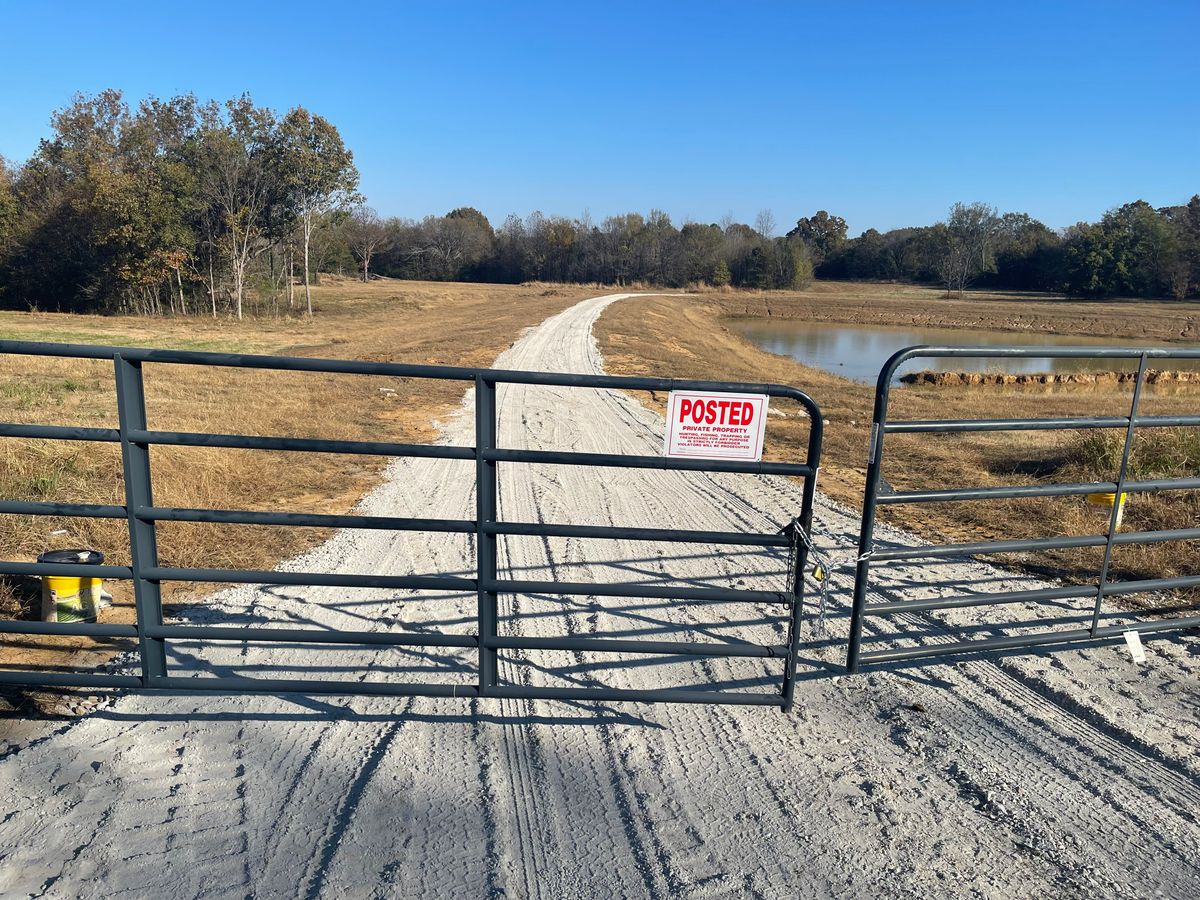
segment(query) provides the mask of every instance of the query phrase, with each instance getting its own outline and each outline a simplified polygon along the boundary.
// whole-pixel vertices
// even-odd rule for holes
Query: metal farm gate
[[[800,637],[803,585],[811,544],[813,508],[823,429],[820,408],[807,394],[787,386],[511,371],[373,362],[0,341],[0,354],[113,361],[118,415],[117,429],[0,423],[0,437],[113,443],[121,446],[125,505],[0,500],[0,514],[121,519],[128,523],[131,566],[0,562],[0,575],[56,575],[131,580],[135,591],[135,624],[0,622],[0,633],[137,639],[141,675],[0,670],[0,684],[232,692],[401,695],[722,703],[792,708]],[[1200,359],[1200,350],[1077,348],[984,348],[910,347],[892,356],[878,375],[850,623],[847,667],[985,650],[1021,648],[1200,625],[1200,615],[1109,625],[1101,621],[1105,598],[1200,587],[1200,574],[1119,582],[1108,577],[1114,549],[1120,546],[1200,539],[1200,527],[1121,533],[1115,502],[1105,532],[937,545],[875,543],[875,516],[880,506],[1200,489],[1200,476],[1133,481],[1127,471],[1138,428],[1200,427],[1200,415],[1146,416],[1139,412],[1149,360]],[[152,430],[147,421],[143,369],[147,365],[179,365],[450,380],[475,387],[475,443],[473,447]],[[802,462],[740,462],[599,453],[513,449],[498,447],[496,397],[498,384],[651,391],[690,390],[765,394],[798,402],[809,420],[808,450]],[[162,507],[152,501],[151,446],[179,446],[467,460],[475,463],[476,518],[469,520]],[[507,521],[498,518],[497,466],[502,463],[641,468],[680,471],[790,475],[803,478],[802,507],[789,527],[772,534]],[[916,358],[944,358],[1137,360],[1127,416],[914,421],[889,419],[890,392],[899,366]],[[162,566],[158,558],[155,527],[159,521],[389,530],[464,534],[474,537],[474,577],[450,574],[406,575],[260,571]],[[176,581],[470,592],[477,597],[475,635],[165,624],[159,586]],[[1123,429],[1123,456],[1111,482],[893,490],[883,476],[886,435]],[[788,590],[779,592],[652,583],[588,583],[500,578],[496,542],[500,535],[589,538],[780,548],[788,559]],[[505,634],[497,600],[502,593],[779,604],[787,620],[785,645],[643,640],[612,637],[528,637]],[[184,676],[169,672],[166,643],[172,640],[467,648],[477,651],[477,680],[462,684]],[[500,682],[496,655],[502,650],[558,650],[688,657],[747,657],[779,660],[779,690],[766,692],[680,688],[536,687]],[[981,555],[1072,548],[1102,548],[1103,558],[1094,584],[868,603],[873,565],[892,561],[961,559]],[[1020,634],[957,641],[953,625],[930,617],[937,610],[1088,600],[1075,630],[1044,630],[1035,622],[1014,622],[988,628],[1024,628]],[[932,628],[940,634],[934,643],[863,650],[864,622],[880,616],[916,616],[919,624],[886,637],[909,641]]]
[[[133,624],[55,623],[0,620],[0,633],[137,639],[141,675],[15,671],[0,672],[0,684],[233,692],[401,695],[721,703],[792,707],[807,548],[789,535],[499,521],[497,512],[499,464],[544,464],[800,476],[805,481],[797,523],[810,530],[823,422],[817,404],[802,391],[784,386],[528,372],[372,362],[8,341],[0,341],[0,354],[113,361],[119,424],[117,429],[0,423],[0,437],[120,444],[123,465],[125,505],[0,500],[0,514],[121,519],[128,522],[131,566],[0,562],[0,574],[30,576],[54,575],[132,580],[137,621]],[[475,446],[428,445],[152,430],[147,420],[143,368],[148,365],[180,365],[451,380],[475,386]],[[499,384],[652,391],[691,390],[765,394],[798,402],[811,422],[806,458],[796,463],[692,460],[648,456],[508,449],[497,446],[496,391]],[[150,447],[177,446],[474,460],[477,507],[475,520],[432,519],[164,507],[153,502]],[[474,577],[439,575],[335,574],[172,567],[159,564],[155,528],[159,521],[395,530],[472,535],[476,547]],[[477,631],[475,635],[165,624],[160,589],[162,582],[180,582],[351,587],[473,592],[477,599]],[[664,585],[514,580],[498,577],[497,540],[499,535],[556,536],[782,548],[789,555],[790,591],[780,592]],[[746,643],[696,643],[576,637],[539,638],[504,636],[498,612],[498,595],[534,593],[676,600],[782,604],[787,617],[787,644],[775,646]],[[478,676],[475,684],[301,680],[235,677],[182,677],[169,671],[165,644],[171,640],[414,646],[477,649]],[[703,657],[758,657],[779,661],[779,689],[770,693],[679,689],[543,688],[501,683],[496,669],[499,650],[562,650]]]
[[[1127,475],[1137,429],[1200,426],[1200,415],[1155,416],[1139,414],[1149,360],[1200,359],[1200,350],[1059,347],[991,348],[920,347],[909,347],[894,354],[883,367],[877,381],[851,618],[847,668],[854,673],[862,664],[929,658],[972,651],[1020,648],[1118,636],[1130,631],[1147,632],[1181,629],[1200,625],[1200,616],[1153,619],[1118,625],[1102,625],[1102,605],[1106,598],[1200,587],[1200,575],[1125,581],[1110,581],[1109,573],[1114,547],[1200,539],[1200,527],[1133,532],[1118,532],[1120,504],[1114,501],[1105,534],[1065,535],[942,545],[877,546],[873,537],[878,506],[1112,494],[1116,499],[1126,494],[1200,489],[1200,476],[1133,481]],[[901,364],[920,358],[1133,360],[1137,362],[1129,413],[1125,416],[906,421],[888,419],[891,387]],[[1064,431],[1079,429],[1117,429],[1125,431],[1122,455],[1112,481],[1096,483],[1059,483],[996,487],[951,486],[933,490],[894,491],[883,478],[886,436],[892,434],[941,434],[981,432]],[[1095,583],[1001,593],[980,592],[932,599],[904,599],[868,604],[872,564],[901,560],[961,558],[978,555],[1070,548],[1103,548],[1102,560]],[[1091,601],[1073,614],[1081,627],[1054,631],[1037,628],[1038,622],[1013,622],[996,627],[1037,629],[1018,635],[954,641],[954,628],[939,622],[937,630],[952,639],[910,647],[863,651],[863,621],[871,617],[923,614],[938,610],[1023,603],[1035,604],[1075,599]]]

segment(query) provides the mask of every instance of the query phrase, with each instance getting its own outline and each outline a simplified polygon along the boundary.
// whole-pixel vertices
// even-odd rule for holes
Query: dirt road
[[[833,609],[828,639],[806,641],[797,711],[788,717],[767,709],[526,702],[132,695],[0,758],[0,896],[359,897],[780,897],[843,895],[1194,895],[1200,890],[1200,689],[1196,635],[1155,639],[1141,668],[1115,645],[832,678],[845,639],[844,608]],[[799,507],[798,488],[782,479],[506,465],[500,477],[504,519],[763,530],[783,522]],[[513,578],[638,581],[657,579],[778,589],[785,583],[783,559],[770,553],[612,541],[512,538],[503,542],[501,568]],[[547,636],[592,632],[683,640],[742,639],[778,643],[784,624],[776,608],[576,597],[503,597],[504,633]],[[474,631],[474,596],[249,586],[225,592],[191,621],[252,621],[320,628]],[[573,389],[511,387],[499,393],[502,446],[656,453],[662,421],[624,394]],[[173,643],[172,672],[354,678],[472,682],[474,655],[404,649],[208,646]],[[765,687],[780,665],[774,660],[687,661],[543,652],[505,656],[500,674],[511,683]],[[296,569],[414,573],[471,571],[472,546],[456,537],[346,531],[290,565]],[[470,464],[406,459],[363,504],[363,512],[470,518],[474,508]],[[496,362],[502,367],[589,372],[602,370],[590,326],[612,296],[584,301],[530,331]],[[1000,570],[961,561],[937,568],[944,586],[1021,581]],[[827,503],[819,513],[825,544],[849,542],[856,521]],[[911,565],[880,569],[882,590],[927,576]],[[444,429],[448,442],[471,444],[470,405]],[[977,624],[965,618],[914,623],[935,640],[939,627]]]

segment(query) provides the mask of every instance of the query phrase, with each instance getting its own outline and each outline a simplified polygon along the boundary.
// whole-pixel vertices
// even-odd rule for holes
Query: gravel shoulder
[[[1192,633],[1148,640],[1148,663],[1139,667],[1115,644],[836,676],[845,646],[847,577],[839,577],[825,638],[807,629],[795,714],[729,707],[619,705],[546,702],[126,695],[55,733],[11,748],[0,759],[0,896],[281,896],[735,897],[980,895],[1187,896],[1200,893],[1200,640]],[[767,530],[788,520],[799,504],[799,487],[781,478],[513,465],[501,467],[501,515],[510,520]],[[678,582],[778,590],[785,581],[784,559],[775,553],[635,542],[515,538],[502,539],[501,570],[514,578]],[[580,597],[502,597],[503,633],[542,636],[594,633],[657,639],[779,641],[786,623],[777,608]],[[250,586],[221,592],[190,621],[265,622],[284,627],[474,632],[474,596]],[[502,446],[635,453],[658,453],[662,423],[655,413],[619,392],[510,386],[498,395]],[[170,664],[176,674],[333,677],[470,683],[474,678],[474,654],[409,649],[174,644]],[[777,676],[779,661],[630,658],[594,654],[513,652],[502,659],[501,677],[516,684],[647,686],[719,685],[732,690],[764,689]],[[472,543],[456,536],[344,531],[286,567],[339,572],[454,573],[472,569]],[[472,517],[474,506],[471,464],[403,459],[360,507],[373,514]],[[603,308],[626,294],[584,300],[532,329],[495,361],[503,368],[598,372],[604,368],[591,328]],[[928,590],[959,592],[967,585],[1034,586],[1038,582],[974,562],[949,561]],[[854,539],[856,517],[824,500],[817,513],[822,543],[838,554]],[[997,627],[963,612],[888,625],[936,639],[948,629]],[[878,591],[928,578],[928,572],[911,564],[879,567]],[[471,444],[471,400],[442,432],[447,443]],[[881,529],[883,539],[912,542],[903,532]]]

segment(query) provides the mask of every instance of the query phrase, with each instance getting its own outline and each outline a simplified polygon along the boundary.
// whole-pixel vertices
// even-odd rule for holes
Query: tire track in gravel
[[[711,743],[721,746],[737,746],[744,736],[740,722],[726,710],[705,709],[701,712],[708,720],[708,725],[691,723],[685,730],[678,722],[671,722],[666,733],[673,740],[682,729],[687,732],[685,742],[696,746]],[[771,793],[773,779],[763,768],[756,754],[751,754],[750,764],[757,769],[757,778],[740,775],[738,782],[742,789],[747,789],[750,783],[758,790],[757,800],[752,793],[749,804],[751,808],[773,807],[778,811],[778,818],[782,823],[788,820],[788,802],[777,792]],[[775,859],[781,862],[783,868],[759,871],[757,882],[765,886],[786,884],[791,849],[795,846],[812,846],[811,839],[817,836],[812,833],[804,835],[795,834],[773,853],[761,846],[752,857],[761,867],[763,859]],[[669,796],[679,786],[667,783],[665,778],[657,785],[642,784],[635,794],[642,799],[638,808],[639,815],[645,821],[653,823],[655,831],[663,831],[665,824],[673,820],[668,816],[652,816],[644,798]],[[703,624],[703,617],[689,619],[687,613],[671,609],[668,616],[671,623],[685,627]],[[656,891],[656,895],[683,896],[683,886],[677,877],[668,882],[668,892]],[[649,547],[643,544],[629,544],[628,557],[647,558]],[[698,681],[720,677],[705,663],[701,663]],[[570,617],[564,617],[563,626],[567,634],[575,633]],[[581,449],[573,444],[563,445],[559,440],[554,445],[560,449]],[[537,498],[539,491],[528,492],[517,490],[516,495],[523,497],[529,494]],[[624,681],[622,686],[645,687],[645,683]],[[613,521],[613,510],[609,507],[604,510],[606,516],[605,521]],[[671,708],[663,708],[663,718],[674,718]],[[714,846],[720,843],[717,834],[712,834],[709,839]],[[848,863],[838,862],[829,869],[846,868]],[[715,866],[715,878],[721,878],[726,874]],[[558,577],[557,568],[550,562],[551,576]],[[665,571],[662,557],[657,556],[660,571]],[[694,834],[699,831],[695,823],[687,823]],[[577,666],[582,665],[581,654],[574,655]],[[589,571],[583,574],[603,577],[603,573]],[[626,777],[637,777],[627,767]],[[723,743],[713,735],[723,735],[726,739]],[[751,878],[749,882],[742,882],[743,887],[748,883],[752,886],[755,879]],[[690,707],[685,718],[694,715]],[[708,846],[709,842],[701,841],[698,846]],[[539,512],[539,521],[548,517]],[[721,762],[727,765],[730,761],[725,757]],[[610,397],[605,397],[606,402],[613,402]],[[726,865],[732,860],[726,855]],[[711,860],[711,852],[704,855]]]
[[[361,800],[397,734],[404,725],[403,715],[412,705],[411,699],[400,712],[401,718],[384,729],[362,760],[328,828],[315,857],[315,866],[301,883],[308,885],[304,895],[310,900],[316,900],[323,895],[330,868]]]
[[[294,855],[305,843],[314,842],[307,852],[305,873],[298,882],[298,892],[312,898],[320,896],[354,815],[380,765],[414,705],[414,698],[400,698],[398,710],[391,702],[371,699],[355,701],[366,710],[385,708],[398,719],[388,724],[336,721],[321,729],[293,772],[280,804],[264,833],[266,851],[261,858],[262,870],[251,879],[278,883],[296,868]],[[390,661],[392,647],[362,654],[356,680],[366,681]],[[322,809],[328,807],[330,794],[337,797],[328,822],[316,836],[311,826],[322,817],[303,808],[317,784],[323,790],[313,799]],[[378,614],[364,630],[378,632],[404,607],[404,603],[384,601]],[[397,553],[397,544],[391,544],[386,571],[415,575],[415,567]],[[338,782],[336,786],[329,783],[334,778],[331,763]],[[297,840],[301,847],[287,846]]]
[[[1074,753],[1090,757],[1094,763],[1158,802],[1166,803],[1185,823],[1196,825],[1200,801],[1200,785],[1180,763],[1125,731],[1114,727],[1079,701],[1065,696],[1006,664],[1003,658],[967,657],[954,667],[971,679],[982,693],[1009,706],[1033,725]],[[948,641],[957,639],[952,627],[937,615],[930,613],[911,613],[896,618],[930,629]]]
[[[736,496],[731,496],[711,479],[703,475],[693,480],[691,487],[710,485],[709,489],[700,491],[707,499],[723,501],[723,508],[738,516],[741,526],[761,526],[762,514]],[[699,740],[705,732],[724,734],[732,745],[739,742],[741,725],[734,713],[726,709],[713,707],[702,710],[710,727],[696,729]],[[786,819],[789,806],[775,788],[772,779],[762,766],[756,755],[751,753],[748,760],[756,768],[757,785],[765,790],[754,806],[771,805]],[[630,412],[624,398],[612,392],[601,392],[604,402],[631,432],[646,431]],[[679,607],[668,607],[667,618],[683,632],[704,624],[697,617]],[[718,673],[712,661],[702,660],[692,664],[699,672],[698,682],[717,682],[728,678],[728,673]],[[655,557],[659,575],[669,579],[674,574],[668,571],[663,553]],[[732,575],[733,565],[724,557],[717,557],[723,575]],[[772,872],[761,877],[763,884],[778,883],[782,873]],[[674,878],[670,892],[671,896],[683,896],[679,880]],[[659,796],[670,796],[670,785],[660,778]],[[640,544],[635,546],[637,556],[652,552],[652,545]],[[615,522],[611,507],[605,509],[606,522]],[[778,671],[770,672],[768,666],[762,665],[762,674],[778,677]],[[668,730],[672,736],[678,731],[674,722]],[[643,805],[640,812],[649,819],[649,810]],[[718,614],[717,621],[728,621],[729,617]],[[671,821],[670,817],[659,817],[658,822]],[[689,822],[688,828],[695,834],[696,827]],[[622,686],[641,686],[626,681]],[[736,525],[731,525],[729,530],[737,530]],[[814,835],[803,836],[810,840]]]
[[[643,829],[638,823],[651,821],[636,786],[636,778],[628,763],[627,756],[619,746],[612,726],[603,721],[598,727],[605,758],[611,773],[610,782],[625,836],[648,893],[654,896],[678,896],[681,885],[675,874],[675,864],[665,842],[655,829]],[[574,637],[597,632],[596,616],[589,616],[581,627],[570,613],[564,596],[560,605],[559,634]],[[586,565],[585,546],[580,540],[567,541],[563,562]],[[559,565],[547,538],[540,543],[550,580],[560,580]],[[532,492],[529,496],[532,501],[534,514],[538,523],[546,521],[539,492]],[[569,654],[578,668],[586,665],[585,653],[572,650]],[[541,628],[543,636],[554,636],[554,630]],[[584,683],[598,684],[597,680],[585,675]],[[547,624],[554,619],[542,619]]]
[[[963,657],[958,668],[969,670],[980,687],[994,696],[1009,700],[1023,698],[1028,708],[1040,707],[1046,712],[1035,720],[1042,723],[1046,731],[1066,741],[1070,740],[1089,753],[1107,752],[1124,758],[1120,774],[1137,771],[1142,789],[1157,796],[1164,786],[1177,796],[1176,809],[1190,822],[1197,823],[1196,810],[1200,810],[1200,783],[1180,760],[1168,756],[1161,750],[1107,720],[1093,708],[1053,687],[1028,675],[1003,656],[987,657]],[[960,639],[952,625],[935,612],[899,614],[895,619],[927,630],[949,642]],[[880,586],[877,590],[885,599],[898,599],[897,595]],[[1071,732],[1071,736],[1059,735],[1057,725]],[[897,571],[902,578],[911,575],[906,568]],[[881,627],[870,625],[874,634],[883,634]],[[1003,691],[995,685],[1003,682]]]
[[[1019,699],[1007,697],[1002,698],[1009,704],[1012,711],[1018,715],[1024,715],[1030,721],[1035,723],[1039,722],[1039,717],[1028,715],[1027,711],[1022,708],[1022,699],[1026,705],[1043,702],[1044,698],[1039,698],[1036,692],[1026,691],[1027,695]],[[1087,747],[1089,743],[1094,743],[1101,735],[1090,724],[1068,716],[1070,723],[1069,728],[1073,730],[1082,730],[1087,732],[1086,738],[1075,742],[1077,746]],[[1163,777],[1167,775],[1169,781],[1175,781],[1178,777],[1178,771],[1164,771],[1161,766],[1151,766],[1157,770],[1150,780],[1161,782]],[[1116,812],[1127,812],[1132,816],[1128,833],[1135,833],[1143,826],[1137,815],[1131,813],[1127,810],[1117,809]],[[1111,775],[1111,771],[1105,771],[1102,763],[1100,769],[1094,777],[1096,782],[1103,784],[1107,776]],[[726,499],[725,507],[735,507],[739,505],[740,497],[734,493]],[[1064,770],[1059,773],[1067,778],[1079,777],[1075,774]],[[1001,693],[993,689],[989,693],[994,697]],[[1125,746],[1122,742],[1115,742],[1118,749]],[[1053,731],[1055,723],[1049,723],[1049,728]],[[760,511],[752,509],[746,509],[751,513]],[[629,417],[622,416],[628,425]],[[749,504],[740,504],[745,509]],[[715,483],[717,479],[708,479]],[[1178,804],[1172,804],[1179,810]],[[1185,824],[1190,824],[1185,817]],[[620,408],[621,403],[614,404]],[[1067,741],[1068,746],[1073,742]],[[1114,748],[1108,747],[1109,752]],[[1047,721],[1043,717],[1040,721]]]
[[[1142,871],[1156,872],[1159,884],[1174,884],[1176,889],[1197,884],[1195,814],[1198,786],[1175,766],[1165,766],[1157,754],[1149,754],[1128,734],[1100,727],[1090,718],[1076,715],[1025,679],[1012,678],[997,661],[985,658],[967,661],[958,666],[977,690],[936,691],[931,696],[952,697],[971,708],[971,726],[961,729],[967,745],[981,741],[980,722],[1002,729],[1004,737],[989,748],[973,747],[980,757],[1020,764],[1032,759],[1043,765],[1040,773],[1028,769],[1021,782],[1041,782],[1053,793],[1053,786],[1074,785],[1090,796],[1075,804],[1057,798],[1062,809],[1039,809],[1044,834],[1052,833],[1055,820],[1060,831],[1068,834],[1084,824],[1089,835],[1104,830],[1095,823],[1107,824],[1109,840],[1096,840],[1094,849],[1098,854],[1118,840],[1126,849],[1122,869],[1135,859]],[[949,628],[931,616],[914,614],[909,619],[933,624],[949,635]],[[1013,743],[1025,743],[1030,749],[1030,754],[1013,754]],[[1178,818],[1169,829],[1159,827],[1164,815]],[[1180,849],[1170,835],[1192,836]],[[1055,744],[1053,750],[1034,738],[1029,729]],[[1090,822],[1084,819],[1088,798],[1093,802]],[[1080,875],[1069,865],[1063,868],[1072,879]],[[1160,858],[1164,849],[1174,864],[1163,864]],[[929,693],[924,691],[917,702],[927,706]],[[1141,843],[1147,835],[1156,843],[1151,847]],[[1014,718],[1030,728],[1013,728]],[[1123,873],[1119,870],[1109,873],[1114,879]],[[955,763],[960,781],[963,770]],[[987,785],[979,790],[988,795]]]
[[[539,896],[539,874],[552,871],[552,861],[547,858],[546,845],[561,838],[561,833],[556,834],[555,822],[544,814],[553,809],[555,798],[546,774],[554,763],[548,758],[538,730],[527,724],[537,711],[535,701],[508,699],[499,702],[506,719],[502,727],[502,746],[508,765],[509,779],[502,779],[509,801],[518,809],[516,834],[507,847],[520,871],[519,896]],[[519,620],[521,602],[519,597],[504,594],[498,601],[499,632],[523,637],[523,629],[506,625]],[[501,678],[529,686],[528,670],[509,661],[512,657],[523,655],[521,650],[498,653],[497,668]],[[512,541],[500,536],[498,550],[501,571],[509,578],[522,577],[512,569],[518,558]],[[528,425],[519,396],[515,401],[498,404],[498,428],[507,423],[509,415],[519,412],[522,427]],[[514,520],[504,512],[510,496],[502,494],[499,499],[498,514],[501,519]],[[504,388],[506,393],[521,390],[517,385]]]
[[[1114,734],[1058,704],[1055,699],[1017,679],[990,659],[964,661],[954,668],[977,689],[972,692],[954,692],[958,705],[969,707],[973,728],[961,730],[962,740],[981,759],[996,758],[1017,743],[1027,747],[1028,754],[1009,754],[1005,780],[1014,781],[1012,767],[1040,761],[1042,770],[1027,765],[1017,781],[1027,793],[1030,782],[1044,786],[1045,792],[1033,794],[1034,800],[1051,798],[1056,808],[1041,810],[1043,821],[1090,816],[1090,827],[1080,829],[1092,839],[1098,854],[1118,844],[1123,847],[1122,869],[1135,859],[1141,872],[1156,872],[1159,885],[1173,884],[1177,889],[1200,884],[1200,869],[1195,861],[1200,851],[1200,837],[1195,830],[1200,802],[1200,786],[1173,766],[1167,766],[1122,734]],[[986,777],[978,787],[966,792],[966,796],[990,796]],[[959,765],[954,775],[961,783],[975,783]],[[1062,797],[1064,789],[1082,795],[1075,802]],[[1014,718],[1029,728],[1013,728]],[[1149,847],[1142,842],[1148,835],[1154,843]],[[990,733],[992,747],[983,746]]]
[[[670,869],[664,866],[662,847],[649,848],[634,815],[628,778],[622,776],[609,725],[599,721],[587,738],[598,737],[599,748],[591,747],[589,757],[599,752],[608,776],[607,787],[613,802],[606,819],[615,818],[626,844],[624,849],[613,846],[609,855],[625,892],[634,883],[651,895],[659,895]],[[554,605],[554,615],[539,615],[532,630],[526,628],[523,613],[527,607],[541,608],[548,601],[536,597],[525,603],[518,595],[501,595],[502,632],[515,636],[555,636],[554,622],[562,626],[556,634],[574,636],[579,632],[564,600]],[[538,578],[559,579],[561,565],[570,563],[571,549],[578,549],[578,542],[569,542],[567,560],[556,556],[547,537],[521,540],[503,539],[501,558],[511,565],[538,569]],[[544,493],[540,480],[556,481],[554,473],[524,469],[519,472],[526,482],[519,491],[511,489],[511,482],[502,486],[500,516],[509,521],[546,521],[541,502]],[[535,728],[514,725],[506,729],[505,742],[511,757],[534,764],[515,766],[516,772],[545,771],[545,759],[538,759],[542,752]],[[532,683],[529,654],[537,651],[507,651],[502,656],[501,671],[511,681],[528,685]],[[525,409],[524,386],[508,386],[504,402],[500,404],[500,424],[502,436],[508,429],[505,408]],[[535,870],[530,874],[526,867],[521,896],[543,896]],[[515,794],[544,792],[540,778],[532,788],[529,780],[512,785]],[[528,714],[537,704],[531,701],[501,701]],[[632,859],[637,881],[616,861],[628,858]],[[537,805],[541,810],[553,810],[553,801]],[[569,655],[581,664],[583,655],[572,651]],[[526,833],[546,829],[527,824]],[[525,430],[530,423],[522,416],[519,430]],[[595,799],[601,803],[609,798],[598,792]],[[517,845],[528,852],[530,845],[517,841]],[[611,837],[612,828],[603,830]]]

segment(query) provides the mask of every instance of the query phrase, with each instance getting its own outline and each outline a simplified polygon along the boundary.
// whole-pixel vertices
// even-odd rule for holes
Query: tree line
[[[995,289],[1053,292],[1088,298],[1125,297],[1184,299],[1200,295],[1200,194],[1183,205],[1155,208],[1141,199],[1108,211],[1095,223],[1082,222],[1056,232],[1024,213],[1004,213],[982,203],[955,204],[945,221],[931,226],[897,229],[881,233],[872,228],[853,240],[847,237],[845,222],[824,212],[798,222],[797,230],[809,236],[818,277],[834,279],[902,280],[939,284],[959,294],[972,285]]]
[[[927,282],[960,294],[970,287],[1058,292],[1081,297],[1127,296],[1182,299],[1200,294],[1200,194],[1184,205],[1156,209],[1140,200],[1109,211],[1098,221],[1055,230],[1021,212],[1001,213],[984,203],[957,204],[936,224],[849,236],[845,219],[821,210],[780,235],[771,211],[761,211],[753,225],[732,221],[675,224],[665,212],[629,213],[593,221],[590,216],[511,215],[496,227],[474,207],[420,219],[382,218],[364,203],[352,154],[331,122],[298,106],[282,116],[244,96],[220,103],[184,95],[167,100],[147,99],[132,108],[116,90],[77,98],[52,118],[52,133],[23,165],[0,162],[0,304],[9,308],[219,315],[313,310],[310,287],[319,271],[354,271],[365,280],[375,275],[417,279],[504,282],[541,281],[800,289],[816,278]]]
[[[282,115],[254,104],[248,94],[221,104],[185,95],[163,101],[152,97],[131,108],[117,90],[91,96],[80,96],[52,117],[52,134],[21,167],[0,162],[0,298],[7,307],[76,311],[107,310],[152,314],[227,311],[241,318],[247,305],[297,305],[295,269],[299,266],[307,310],[311,315],[311,273],[321,262],[312,258],[317,233],[357,200],[358,173],[336,127],[299,106]]]
[[[524,218],[512,214],[496,229],[478,209],[460,207],[441,217],[431,216],[418,221],[395,219],[375,224],[379,240],[374,253],[374,272],[402,278],[520,283],[526,281],[583,282],[624,285],[636,282],[672,286],[701,283],[759,288],[803,288],[813,279],[813,265],[808,246],[799,238],[773,235],[774,225],[769,213],[762,213],[754,226],[728,221],[717,224],[685,223],[678,228],[665,212],[629,213],[593,222],[589,217],[571,218],[534,213]],[[350,216],[350,229],[360,228],[357,215]],[[355,257],[362,261],[362,253],[352,246]]]
[[[900,281],[935,284],[961,296],[968,287],[1061,293],[1081,297],[1134,297],[1183,299],[1200,295],[1200,198],[1199,194],[1184,205],[1156,209],[1140,200],[1109,211],[1097,223],[1080,223],[1057,232],[1022,212],[1003,213],[983,203],[954,204],[943,223],[881,232],[871,229],[851,239],[844,218],[822,211],[801,219],[784,235],[774,236],[774,218],[765,210],[752,226],[726,220],[718,224],[686,223],[677,228],[663,212],[608,217],[597,225],[587,218],[547,217],[537,212],[524,219],[512,215],[496,230],[479,211],[467,207],[421,221],[371,218],[375,272],[401,278],[511,282],[534,280],[626,284],[634,281],[678,287],[699,283],[760,288],[803,288],[814,276],[829,279]],[[364,254],[357,244],[349,249],[361,264]],[[362,234],[363,224],[351,219],[355,234]]]

